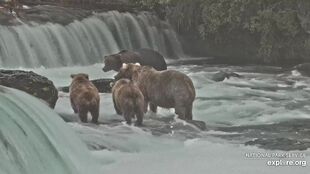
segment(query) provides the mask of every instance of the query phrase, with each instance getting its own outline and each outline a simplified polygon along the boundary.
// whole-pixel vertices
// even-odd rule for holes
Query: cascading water
[[[8,88],[0,87],[0,154],[1,158],[0,163],[0,174],[43,174],[75,174],[98,173],[96,163],[92,159],[86,147],[76,136],[70,128],[49,108],[36,99],[22,92]]]
[[[125,13],[121,13],[114,11],[109,11],[111,12],[95,14],[91,17],[85,19],[81,21],[75,21],[65,26],[58,24],[47,23],[42,25],[37,23],[27,24],[23,24],[15,26],[0,26],[0,67],[7,67],[53,67],[79,65],[88,65],[101,62],[104,55],[112,54],[124,49],[150,48],[158,51],[167,57],[175,58],[183,55],[181,45],[176,34],[168,23],[161,21],[155,16],[145,12],[137,14]]]

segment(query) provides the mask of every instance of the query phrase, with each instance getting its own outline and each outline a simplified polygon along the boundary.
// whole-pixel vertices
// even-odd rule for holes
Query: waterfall
[[[15,26],[6,26],[0,25],[0,66],[13,68],[20,67],[54,67],[78,65],[87,65],[102,62],[102,58],[106,55],[113,54],[124,49],[150,48],[160,52],[166,57],[171,58],[175,58],[183,55],[181,45],[175,32],[167,22],[159,20],[157,17],[146,12],[142,12],[137,14],[125,13],[120,13],[116,11],[110,11],[110,12],[94,14],[94,15],[81,21],[75,21],[65,26],[53,23],[41,24],[34,23],[28,24],[23,24]]]
[[[63,121],[57,114],[44,104],[37,99],[23,92],[13,89],[11,89],[0,86],[0,154],[1,158],[0,163],[0,173],[3,174],[57,174],[84,174],[88,173],[97,174],[100,167],[92,160],[90,153],[86,147],[81,141]]]

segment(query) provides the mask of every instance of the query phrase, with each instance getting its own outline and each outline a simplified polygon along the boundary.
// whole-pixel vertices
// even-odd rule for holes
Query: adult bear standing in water
[[[135,51],[133,51],[123,50],[116,54],[105,56],[104,61],[105,66],[104,66],[102,71],[107,72],[112,70],[117,71],[121,68],[123,63],[139,63],[142,65],[147,65],[152,67],[159,71],[167,69],[167,65],[162,55],[156,51],[149,49],[139,49]]]
[[[144,104],[146,112],[148,104],[150,102],[150,108],[153,112],[157,113],[157,106],[165,108],[175,108],[175,112],[179,117],[181,119],[188,120],[192,120],[192,110],[193,104],[195,97],[195,89],[193,84],[190,78],[186,75],[180,72],[174,70],[156,71],[154,68],[146,66],[142,66],[135,64],[124,64],[123,65],[119,72],[115,77],[116,80],[123,78],[127,78],[137,83],[141,91],[144,96],[145,104]]]

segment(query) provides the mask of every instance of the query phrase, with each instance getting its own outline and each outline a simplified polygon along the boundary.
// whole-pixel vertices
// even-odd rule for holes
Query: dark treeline
[[[184,38],[185,48],[190,54],[215,56],[229,62],[237,62],[258,63],[282,65],[290,65],[310,61],[310,39],[309,35],[310,27],[310,0],[165,0],[132,0],[137,4],[148,7],[163,14],[163,9],[165,15],[170,21],[178,32]],[[185,44],[190,42],[190,46]]]

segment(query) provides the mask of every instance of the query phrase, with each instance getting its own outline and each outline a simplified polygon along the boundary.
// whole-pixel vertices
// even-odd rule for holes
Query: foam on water
[[[109,174],[140,173],[159,174],[157,173],[166,174],[176,173],[181,174],[187,174],[191,173],[196,174],[203,174],[207,173],[218,174],[225,174],[262,173],[270,174],[279,173],[287,174],[292,173],[305,173],[308,171],[308,167],[295,166],[287,167],[283,167],[267,166],[267,160],[280,160],[278,159],[250,159],[245,157],[245,153],[276,153],[275,151],[267,151],[256,148],[230,144],[224,144],[221,142],[217,142],[207,141],[199,139],[189,140],[185,142],[176,142],[176,147],[170,148],[171,147],[166,147],[161,150],[153,152],[128,153],[124,153],[112,151],[98,151],[93,154],[100,160],[106,162],[102,167],[103,172]],[[297,159],[298,160],[309,161],[309,157]],[[278,151],[277,153],[285,153],[285,152]]]

